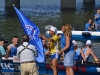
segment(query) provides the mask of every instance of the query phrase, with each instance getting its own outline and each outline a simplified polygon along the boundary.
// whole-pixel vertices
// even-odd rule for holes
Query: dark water
[[[84,26],[88,19],[90,18],[94,20],[94,14],[96,13],[96,9],[100,7],[100,0],[96,0],[96,3],[94,4],[84,4],[83,5],[82,0],[75,0],[77,1],[76,4],[76,10],[74,11],[64,10],[66,11],[60,11],[60,0],[48,0],[50,1],[46,0],[20,0],[21,2],[20,1],[21,6],[20,10],[32,21],[40,28],[41,33],[45,34],[44,33],[44,29],[45,25],[49,25],[50,24],[55,26],[59,29],[61,29],[61,27],[64,23],[68,23],[72,25],[72,27],[76,30],[84,30]],[[13,37],[11,36],[18,35],[20,39],[19,42],[21,39],[21,35],[23,34],[23,30],[22,29],[19,21],[16,15],[11,12],[7,12],[5,9],[5,0],[0,0],[0,36],[4,37],[5,39],[9,40],[9,43],[7,44],[11,43],[11,39]],[[99,39],[98,42],[93,42],[92,48],[93,47],[95,53],[99,59],[100,61],[100,48],[99,44],[100,46]],[[79,46],[83,47],[85,42],[78,41],[79,45]],[[91,60],[94,58],[90,57],[90,61]]]

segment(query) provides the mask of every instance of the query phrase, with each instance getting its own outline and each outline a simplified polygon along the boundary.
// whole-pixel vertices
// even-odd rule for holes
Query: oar
[[[98,62],[93,61],[93,62],[82,61],[78,61],[78,62],[75,63],[78,64],[78,63],[81,64],[100,64],[99,60]]]

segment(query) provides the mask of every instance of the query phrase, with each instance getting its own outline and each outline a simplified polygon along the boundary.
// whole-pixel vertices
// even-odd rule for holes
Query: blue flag
[[[35,46],[37,49],[38,53],[38,57],[36,59],[37,62],[44,62],[45,58],[44,60],[44,51],[41,39],[39,37],[40,31],[38,27],[33,23],[25,16],[23,15],[25,14],[21,13],[14,5],[14,8],[17,14],[23,29],[25,33],[29,35],[30,41],[31,44],[35,45]]]

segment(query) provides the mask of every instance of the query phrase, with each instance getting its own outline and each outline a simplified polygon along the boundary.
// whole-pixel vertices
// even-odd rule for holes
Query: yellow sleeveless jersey
[[[55,42],[50,42],[50,52],[51,54],[57,52],[59,50],[60,50],[59,37],[57,35],[53,35],[55,36],[52,36],[52,38],[54,41]]]

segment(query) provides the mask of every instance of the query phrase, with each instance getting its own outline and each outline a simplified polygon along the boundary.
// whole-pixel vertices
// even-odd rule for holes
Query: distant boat
[[[100,40],[100,32],[92,31],[72,31],[72,36],[73,40]],[[49,31],[48,31],[50,27],[51,26],[46,26],[45,29],[45,33],[48,38],[49,36]],[[62,32],[63,31],[59,30],[57,31],[57,35],[62,34]]]

